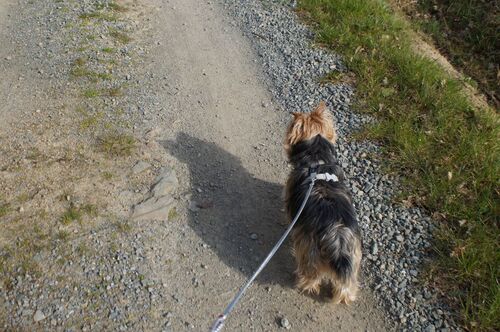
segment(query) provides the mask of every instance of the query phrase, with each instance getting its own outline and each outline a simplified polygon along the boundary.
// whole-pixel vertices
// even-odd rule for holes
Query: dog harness
[[[328,173],[319,173],[318,175],[318,170],[320,166],[335,166],[333,165],[326,165],[324,161],[320,160],[312,166],[308,168],[309,177],[310,177],[314,176],[315,180],[322,180],[335,182],[339,182],[339,181],[338,177],[334,174]]]

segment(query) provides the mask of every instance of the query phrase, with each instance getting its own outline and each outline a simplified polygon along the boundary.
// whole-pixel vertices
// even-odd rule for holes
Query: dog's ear
[[[323,101],[321,101],[316,108],[312,113],[314,114],[312,115],[322,116],[326,110],[326,103]]]
[[[297,112],[292,112],[292,115],[294,120],[301,116],[301,113]]]

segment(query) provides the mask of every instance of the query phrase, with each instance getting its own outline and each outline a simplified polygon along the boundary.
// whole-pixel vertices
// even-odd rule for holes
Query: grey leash
[[[301,214],[311,194],[314,184],[317,179],[329,181],[337,182],[338,178],[333,174],[324,173],[320,174],[312,173],[310,177],[311,182],[305,197],[295,217],[283,235],[265,259],[247,282],[239,291],[229,304],[221,315],[215,321],[210,331],[213,332],[219,332],[221,331],[228,316],[233,310],[235,306],[239,301],[254,280],[259,275],[282,244],[294,226]]]

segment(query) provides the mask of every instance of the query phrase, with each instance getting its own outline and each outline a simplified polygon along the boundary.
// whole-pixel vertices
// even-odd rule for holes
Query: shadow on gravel
[[[283,185],[267,182],[254,178],[241,164],[239,159],[216,145],[182,133],[177,136],[176,141],[167,141],[161,142],[167,151],[189,167],[192,186],[192,200],[202,207],[197,211],[189,210],[189,225],[198,235],[218,256],[228,266],[250,276],[268,253],[285,230],[286,217],[282,211],[283,207],[282,195]],[[293,278],[294,262],[290,252],[290,245],[286,242],[257,279],[260,284],[279,284],[286,287],[293,287]]]

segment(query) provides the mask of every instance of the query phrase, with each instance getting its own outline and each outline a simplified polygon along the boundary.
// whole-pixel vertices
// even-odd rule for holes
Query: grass
[[[355,106],[358,110],[375,115],[381,121],[367,129],[367,136],[383,143],[387,162],[392,169],[403,175],[406,194],[414,202],[441,216],[441,227],[436,236],[437,259],[433,267],[434,279],[447,295],[449,300],[460,308],[464,325],[473,330],[500,330],[500,286],[497,279],[500,274],[500,233],[497,225],[500,208],[498,185],[500,181],[500,144],[498,115],[490,109],[477,109],[465,96],[461,82],[453,79],[433,61],[412,52],[411,24],[393,12],[385,0],[301,0],[299,7],[305,19],[315,26],[318,42],[342,54],[346,65],[356,76],[358,101]]]
[[[104,135],[100,138],[98,144],[99,150],[111,156],[130,156],[134,150],[136,144],[135,139],[131,136],[127,134],[121,133],[112,133]]]
[[[133,39],[127,34],[114,29],[109,32],[110,36],[114,38],[117,41],[122,44],[126,44],[130,42]]]
[[[84,204],[84,205],[80,207],[80,211],[81,211],[86,215],[90,216],[91,217],[97,217],[98,213],[97,207],[95,205],[91,204]]]
[[[129,10],[124,6],[120,5],[115,2],[111,2],[107,5],[113,10],[119,12],[125,12]]]
[[[491,103],[497,107],[500,107],[500,82],[498,78],[500,59],[500,50],[498,42],[500,35],[499,28],[500,7],[496,1],[480,0],[475,1],[463,0],[446,1],[442,0],[424,0],[418,2],[418,6],[408,6],[407,12],[414,22],[418,24],[421,29],[432,37],[435,43],[448,57],[453,64],[461,69],[479,83],[479,87],[489,98]]]
[[[175,207],[173,207],[173,208],[169,210],[168,217],[169,222],[171,220],[177,219],[176,218],[178,217],[178,213]]]
[[[113,79],[111,75],[107,73],[101,73],[90,70],[83,66],[79,66],[77,65],[72,68],[70,73],[72,77],[81,78],[85,78],[89,79],[93,81],[97,81],[99,79],[104,80],[108,80]]]
[[[87,63],[87,59],[83,58],[84,57],[80,57],[76,59],[75,58],[74,65],[77,66],[83,66]]]
[[[80,124],[80,129],[84,130],[94,128],[98,127],[99,121],[101,117],[97,115],[93,116],[89,116],[83,119]]]
[[[129,233],[132,229],[132,225],[127,221],[116,221],[114,224],[114,225],[119,232],[124,233]]]
[[[65,242],[69,240],[70,234],[69,232],[64,230],[61,230],[57,232],[56,238],[61,241]]]
[[[118,97],[124,95],[119,87],[114,87],[116,88],[109,88],[107,92],[108,96],[113,97]]]
[[[332,84],[338,84],[342,83],[347,84],[351,84],[355,83],[355,75],[351,72],[346,72],[334,71],[329,73],[320,79],[320,83],[325,84],[329,83]]]
[[[1,218],[7,215],[10,211],[10,204],[6,203],[0,203],[0,218]]]
[[[92,12],[79,14],[79,18],[83,20],[97,19],[105,21],[109,21],[112,22],[117,20],[117,18],[114,14],[106,12],[100,11],[96,11]]]
[[[109,180],[113,179],[114,176],[113,173],[112,173],[108,171],[104,171],[102,174],[102,176],[104,179],[109,181]]]
[[[18,195],[16,199],[18,203],[24,203],[31,199],[31,197],[29,193],[23,193],[19,195]]]
[[[105,53],[112,54],[110,53],[115,53],[116,51],[116,49],[111,47],[106,47],[102,48],[102,51]]]
[[[64,225],[68,225],[75,221],[80,222],[81,222],[83,216],[82,212],[76,207],[72,206],[65,211],[61,218],[61,223]]]
[[[97,90],[93,88],[88,88],[90,89],[86,89],[83,93],[83,96],[87,98],[94,98],[100,96],[100,92]]]
[[[63,225],[68,225],[75,221],[80,223],[85,215],[92,217],[97,217],[97,206],[90,204],[85,204],[78,207],[71,204],[69,208],[65,211],[60,220]]]

